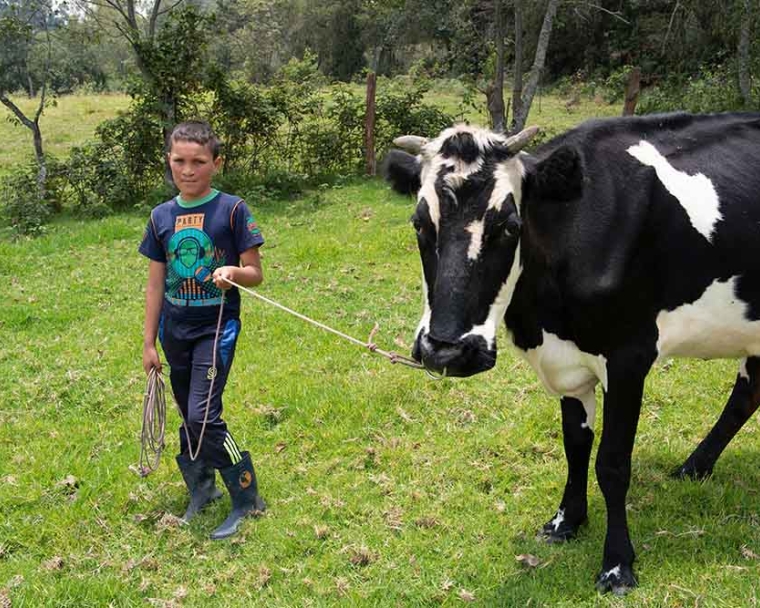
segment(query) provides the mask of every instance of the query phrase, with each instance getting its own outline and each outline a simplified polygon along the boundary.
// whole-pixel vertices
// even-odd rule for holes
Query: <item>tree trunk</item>
[[[32,131],[35,156],[39,167],[37,180],[40,200],[43,200],[45,195],[45,185],[47,174],[45,159],[44,155],[41,131],[39,125],[39,120],[44,108],[45,92],[45,87],[43,86],[39,105],[34,119],[28,118],[17,105],[4,94],[0,94],[0,102],[10,110],[23,125]]]
[[[523,129],[528,116],[533,99],[536,93],[545,62],[546,55],[549,43],[554,18],[556,14],[559,0],[549,0],[538,40],[533,66],[524,93],[521,98],[521,105],[520,112],[513,111],[513,131],[518,131]]]
[[[630,73],[625,92],[623,116],[629,116],[634,114],[636,105],[638,101],[640,90],[640,81],[641,71],[639,67],[635,67]]]
[[[376,75],[374,72],[370,71],[367,76],[365,126],[364,140],[366,167],[366,174],[370,176],[376,175],[376,164],[374,134],[375,120]]]
[[[44,200],[46,196],[46,188],[47,170],[46,163],[43,151],[42,136],[39,124],[39,120],[34,120],[32,128],[35,153],[38,165],[37,181],[38,193],[40,200]]]
[[[750,58],[750,30],[751,8],[752,0],[743,0],[743,13],[741,23],[737,52],[738,62],[738,78],[740,90],[745,106],[749,106],[751,102]]]
[[[502,0],[494,0],[495,8],[495,26],[496,60],[493,86],[489,89],[488,106],[493,130],[497,132],[504,132],[506,125],[505,111],[503,90],[504,86],[504,17],[502,7]]]
[[[523,59],[523,31],[522,0],[515,0],[515,53],[514,76],[512,107],[512,116],[511,131],[515,130],[515,123],[517,115],[522,113],[522,103]]]

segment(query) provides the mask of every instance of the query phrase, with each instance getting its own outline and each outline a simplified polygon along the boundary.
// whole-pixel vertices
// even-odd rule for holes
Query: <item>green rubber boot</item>
[[[249,452],[242,452],[242,461],[219,471],[230,494],[233,509],[223,523],[211,534],[211,538],[216,540],[226,538],[236,533],[240,523],[245,516],[253,513],[266,511],[266,505],[258,493],[256,476]]]
[[[209,466],[199,459],[192,461],[188,455],[182,454],[176,457],[176,461],[190,494],[190,502],[182,519],[188,522],[202,509],[210,502],[221,497],[223,493],[215,486],[215,471],[213,467]]]

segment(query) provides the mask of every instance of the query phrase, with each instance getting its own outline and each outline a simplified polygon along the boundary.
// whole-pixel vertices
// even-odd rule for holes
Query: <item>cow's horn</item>
[[[399,136],[393,140],[393,144],[411,153],[418,154],[423,146],[428,143],[428,139],[424,137],[412,135]]]
[[[506,141],[506,146],[511,153],[516,153],[526,146],[535,136],[540,129],[536,126],[532,126],[523,130],[517,134],[508,138]]]

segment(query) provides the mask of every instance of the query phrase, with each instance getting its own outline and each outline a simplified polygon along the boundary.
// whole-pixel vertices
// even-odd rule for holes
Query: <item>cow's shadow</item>
[[[755,569],[760,558],[760,452],[737,445],[720,458],[711,477],[699,480],[673,478],[670,473],[683,462],[646,449],[634,454],[634,468],[627,504],[630,529],[637,556],[635,567],[640,585],[648,587],[678,585],[688,588],[696,572],[722,570],[741,578],[742,572]],[[567,543],[547,546],[528,530],[514,541],[515,553],[540,554],[541,564],[535,568],[513,568],[483,601],[488,606],[555,605],[559,595],[567,606],[593,604],[597,595],[594,585],[595,578],[600,569],[606,528],[604,500],[594,478],[593,463],[589,481],[589,522],[575,539]],[[547,513],[536,513],[535,528],[539,527]]]

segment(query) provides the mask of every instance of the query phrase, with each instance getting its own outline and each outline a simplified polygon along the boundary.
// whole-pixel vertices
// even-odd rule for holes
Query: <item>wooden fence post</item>
[[[376,78],[376,74],[371,70],[367,76],[366,105],[364,142],[365,150],[365,160],[366,174],[370,176],[376,175],[376,165],[374,135],[375,119]]]
[[[634,67],[630,73],[625,92],[624,103],[623,116],[629,116],[634,114],[636,105],[638,101],[640,90],[640,85],[641,71],[639,67]]]

